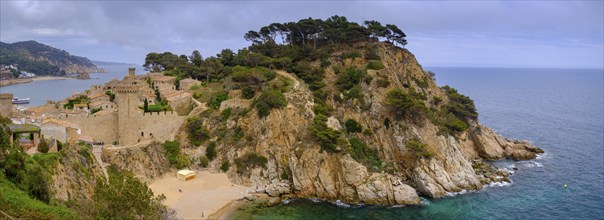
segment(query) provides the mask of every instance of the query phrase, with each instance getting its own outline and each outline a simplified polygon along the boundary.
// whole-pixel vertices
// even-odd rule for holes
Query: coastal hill
[[[20,41],[22,42],[8,43],[0,42],[0,65],[5,66],[16,66],[18,70],[39,75],[63,76],[71,74],[76,74],[86,72],[99,72],[99,70],[95,64],[91,62],[88,58],[72,55],[66,51],[33,41]]]
[[[174,172],[183,169],[212,172],[228,179],[234,188],[244,185],[246,194],[236,193],[239,197],[264,205],[275,205],[285,198],[315,198],[352,204],[397,205],[419,205],[421,196],[439,198],[450,193],[480,189],[489,184],[511,182],[511,171],[492,167],[487,161],[503,159],[531,160],[544,151],[526,141],[507,139],[479,123],[473,100],[448,86],[438,86],[434,80],[435,74],[424,70],[410,51],[404,48],[407,43],[406,34],[395,25],[369,21],[359,24],[339,15],[324,20],[311,18],[285,23],[275,23],[245,33],[244,38],[252,43],[249,47],[238,50],[225,49],[215,56],[203,56],[196,50],[189,55],[150,52],[146,57],[144,65],[150,73],[136,76],[133,67],[123,80],[113,80],[65,100],[30,109],[52,119],[54,126],[79,127],[70,135],[87,137],[78,142],[75,137],[65,144],[55,144],[51,153],[40,153],[30,157],[9,144],[8,127],[0,126],[0,159],[0,168],[8,181],[0,182],[0,189],[19,199],[0,199],[1,210],[12,216],[28,218],[31,213],[40,214],[41,218],[67,218],[76,214],[85,219],[96,218],[202,218],[204,209],[198,203],[205,200],[217,203],[217,199],[200,197],[199,184],[185,188],[184,194],[179,187],[191,182],[174,181]],[[53,205],[54,213],[45,214],[19,203],[29,196],[46,204],[65,203],[69,209]],[[157,189],[166,190],[165,198],[159,197]],[[183,215],[195,209],[194,216]],[[202,181],[213,181],[201,174]],[[175,215],[166,206],[177,211]]]
[[[275,23],[247,32],[243,37],[253,45],[235,52],[227,48],[216,56],[203,58],[196,50],[189,56],[170,53],[148,53],[145,62],[146,69],[183,79],[192,77],[204,83],[187,88],[198,101],[207,104],[207,110],[187,120],[177,138],[183,153],[170,156],[173,167],[194,167],[226,172],[235,183],[249,186],[258,193],[271,195],[273,204],[281,196],[338,200],[349,203],[376,204],[419,204],[419,195],[437,198],[452,192],[477,189],[494,182],[509,182],[510,171],[494,169],[484,161],[508,158],[519,160],[534,159],[542,150],[525,141],[510,140],[502,137],[478,122],[478,114],[472,100],[449,86],[438,87],[434,79],[434,73],[424,71],[411,52],[401,47],[407,44],[405,33],[394,24],[382,25],[376,21],[365,21],[363,25],[348,21],[345,17],[334,16],[326,20],[308,18],[295,22]],[[139,174],[145,179],[151,179],[162,173],[148,172],[154,161],[160,161],[166,158],[141,157],[144,153],[130,150],[122,152],[103,152],[107,162]]]

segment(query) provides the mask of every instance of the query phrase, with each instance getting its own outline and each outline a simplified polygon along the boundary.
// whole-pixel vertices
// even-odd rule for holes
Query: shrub
[[[425,78],[419,79],[415,77],[412,78],[415,83],[421,88],[428,88],[429,84],[427,79]]]
[[[284,95],[280,91],[272,89],[266,89],[258,99],[256,102],[255,106],[258,112],[258,117],[263,118],[269,115],[271,110],[274,108],[282,108],[286,106],[287,102]]]
[[[48,153],[49,149],[49,145],[48,144],[44,138],[43,136],[40,140],[40,142],[38,146],[38,151],[42,153]]]
[[[423,143],[418,139],[415,138],[410,140],[406,143],[406,147],[413,152],[414,155],[418,157],[431,157],[435,154],[428,149],[428,145]]]
[[[204,168],[208,167],[209,163],[209,161],[207,157],[205,156],[200,156],[199,159],[199,166],[204,167]]]
[[[350,146],[349,152],[354,159],[359,162],[369,166],[375,170],[373,171],[378,171],[381,166],[381,161],[378,154],[378,150],[365,146],[367,145],[357,138],[349,138]]]
[[[366,68],[369,69],[376,70],[380,70],[385,68],[385,67],[382,63],[381,61],[377,60],[369,60]]]
[[[197,117],[187,118],[186,129],[188,134],[188,138],[190,142],[194,145],[198,146],[202,144],[204,142],[209,139],[210,135],[209,131],[204,127],[203,126],[203,120]]]
[[[222,121],[226,121],[230,118],[232,110],[232,108],[228,108],[224,110],[221,113],[221,119]]]
[[[366,72],[364,70],[355,68],[353,67],[349,67],[344,73],[340,73],[336,81],[336,84],[342,91],[351,89],[352,88],[356,85],[363,81],[366,76]]]
[[[356,85],[349,90],[344,92],[344,96],[347,100],[356,99],[362,102],[364,101],[363,94],[363,92],[360,86]]]
[[[238,126],[234,129],[233,136],[233,137],[235,141],[239,141],[241,138],[245,136],[245,134],[242,128]]]
[[[289,180],[289,174],[284,170],[281,174],[280,176],[281,180]]]
[[[351,51],[353,52],[342,53],[340,56],[341,59],[353,59],[361,57],[363,55],[360,52],[356,51]]]
[[[261,167],[266,168],[266,163],[267,165],[268,160],[267,158],[254,152],[249,152],[244,154],[244,155],[240,157],[235,159],[235,163],[237,167],[237,172],[241,174],[243,173],[247,173],[251,168],[257,167]]]
[[[228,160],[224,160],[221,164],[220,168],[223,172],[227,172],[229,170],[230,166],[230,164]]]
[[[415,119],[422,116],[427,112],[427,108],[424,102],[420,99],[415,98],[405,93],[400,89],[396,88],[388,92],[386,96],[386,105],[389,106],[392,111],[394,111],[397,116],[402,117],[410,117]]]
[[[254,97],[256,92],[255,91],[254,89],[249,86],[245,86],[242,90],[242,97],[246,99],[250,99]]]
[[[386,77],[380,76],[376,81],[377,86],[381,88],[385,88],[389,86],[390,85],[390,81]]]
[[[207,104],[208,104],[209,107],[213,109],[219,109],[221,103],[229,98],[227,92],[220,92],[211,97]]]
[[[339,146],[345,146],[346,144],[342,132],[328,127],[326,123],[328,119],[325,115],[316,115],[313,121],[309,127],[310,130],[313,135],[319,142],[322,150],[326,150],[329,152],[335,152]]]
[[[178,169],[180,169],[186,167],[190,164],[190,162],[187,156],[183,154],[181,154],[180,145],[178,142],[172,141],[165,141],[163,145],[163,147],[165,151],[166,156],[170,164]]]
[[[205,157],[211,161],[215,159],[217,155],[216,148],[216,143],[214,142],[210,142],[206,148]]]
[[[363,129],[362,127],[356,120],[352,119],[347,119],[345,123],[346,131],[349,133],[357,133],[362,131]]]
[[[460,94],[454,89],[448,86],[444,86],[443,89],[446,93],[450,101],[446,106],[447,110],[455,115],[461,119],[477,119],[478,115],[473,100],[467,96]]]
[[[331,113],[333,110],[333,109],[330,105],[319,103],[315,103],[315,104],[313,108],[314,113],[318,115],[318,114],[325,115],[331,115]]]

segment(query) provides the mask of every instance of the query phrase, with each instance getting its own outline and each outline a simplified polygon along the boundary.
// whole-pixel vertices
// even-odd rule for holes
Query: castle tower
[[[6,117],[10,117],[12,115],[13,103],[12,105],[13,94],[9,93],[4,93],[0,94],[0,116]]]
[[[138,128],[136,120],[140,114],[142,114],[141,110],[138,107],[139,101],[140,85],[137,85],[136,81],[125,80],[120,85],[116,87],[116,99],[118,107],[118,137],[119,145],[129,145],[137,143],[139,139],[138,132]]]
[[[129,72],[129,76],[134,77],[135,75],[135,68],[134,67],[130,67],[128,68]]]

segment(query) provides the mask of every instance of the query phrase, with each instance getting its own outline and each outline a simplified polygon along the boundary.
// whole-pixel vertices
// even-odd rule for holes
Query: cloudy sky
[[[180,54],[189,54],[197,48],[205,56],[214,55],[224,48],[239,49],[249,44],[242,37],[245,32],[275,22],[287,22],[309,17],[325,19],[333,15],[343,15],[352,21],[377,20],[385,24],[397,24],[408,36],[408,47],[424,66],[480,66],[501,67],[604,68],[604,5],[602,1],[544,1],[526,2],[522,1],[504,2],[451,1],[447,2],[395,1],[374,2],[364,1],[345,2],[295,1],[260,1],[256,2],[238,1],[221,2],[207,1],[200,2],[126,1],[94,2],[57,1],[47,2],[15,1],[0,1],[0,41],[9,43],[26,40],[35,40],[93,60],[116,61],[143,64],[146,53],[169,51]]]

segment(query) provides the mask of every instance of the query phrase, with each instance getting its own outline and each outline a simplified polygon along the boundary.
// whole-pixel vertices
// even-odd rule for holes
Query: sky
[[[169,51],[174,53],[190,55],[193,50],[199,50],[204,57],[215,55],[225,47],[235,51],[250,45],[243,39],[243,34],[274,22],[296,21],[308,17],[326,19],[333,15],[345,16],[351,21],[361,23],[365,20],[376,20],[384,24],[395,24],[407,34],[408,48],[423,66],[505,67],[566,68],[604,68],[604,1],[385,1],[254,1],[183,1],[179,2],[157,1],[53,1],[47,2],[25,1],[0,1],[0,41],[8,43],[29,40],[34,40],[94,60],[123,62],[142,64],[147,53]]]

